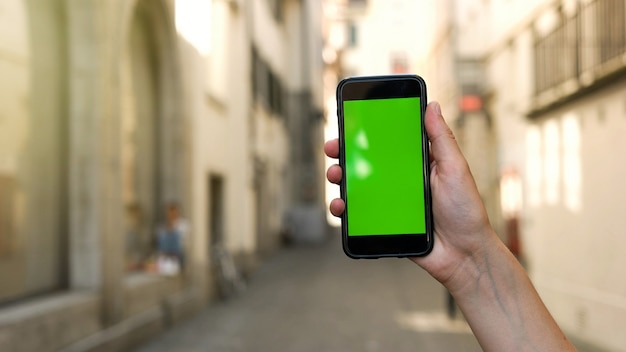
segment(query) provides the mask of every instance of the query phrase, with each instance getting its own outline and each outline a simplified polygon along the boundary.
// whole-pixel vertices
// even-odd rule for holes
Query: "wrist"
[[[475,237],[483,239],[476,249],[472,251],[463,259],[459,263],[452,274],[442,283],[456,299],[470,297],[474,294],[480,294],[481,285],[484,281],[493,279],[494,270],[504,269],[508,266],[505,262],[509,261],[511,255],[509,251],[490,227],[484,235]]]
[[[574,349],[562,332],[544,305],[523,268],[492,230],[493,236],[487,236],[481,250],[473,251],[444,285],[448,288],[469,323],[484,351],[502,351],[517,350],[521,346],[535,346],[534,350],[559,351],[569,351]]]

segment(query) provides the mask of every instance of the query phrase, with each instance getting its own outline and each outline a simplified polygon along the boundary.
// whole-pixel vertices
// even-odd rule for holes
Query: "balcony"
[[[596,0],[583,4],[579,3],[574,14],[569,15],[561,14],[560,19],[554,29],[543,35],[535,34],[534,45],[535,111],[541,111],[597,88],[617,77],[623,76],[626,72],[626,2],[622,0]]]

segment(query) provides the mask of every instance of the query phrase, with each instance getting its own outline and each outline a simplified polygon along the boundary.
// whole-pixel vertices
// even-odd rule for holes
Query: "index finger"
[[[336,138],[334,139],[328,140],[325,144],[324,148],[325,154],[329,157],[334,158],[338,158],[339,154],[339,148],[338,139]]]

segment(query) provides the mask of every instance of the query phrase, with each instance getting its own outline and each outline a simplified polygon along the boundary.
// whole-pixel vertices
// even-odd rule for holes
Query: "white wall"
[[[303,76],[313,74],[308,67],[303,69],[301,48],[303,35],[300,30],[301,4],[287,1],[282,23],[275,20],[266,0],[254,0],[234,6],[226,2],[214,1],[211,11],[211,45],[209,53],[205,55],[190,48],[185,55],[187,62],[188,93],[191,98],[191,113],[193,117],[193,136],[194,231],[201,234],[196,255],[205,255],[209,228],[207,188],[209,174],[217,174],[223,177],[225,182],[225,224],[226,244],[231,250],[251,253],[257,250],[257,223],[264,220],[269,231],[276,234],[281,230],[284,210],[288,207],[287,171],[288,167],[288,134],[284,118],[270,114],[263,103],[255,103],[252,98],[250,57],[253,43],[259,54],[281,79],[285,88],[292,90],[302,89],[319,85],[314,78]],[[269,196],[267,209],[257,209],[254,164],[255,159],[266,164],[267,188]],[[311,46],[317,45],[313,41],[319,33],[313,30],[305,35],[311,39]],[[311,9],[312,22],[319,13],[311,3],[307,3]],[[264,219],[256,219],[259,210],[263,211]],[[312,67],[316,60],[322,59],[311,57]]]
[[[255,243],[254,215],[251,202],[252,196],[251,182],[249,122],[250,88],[248,34],[243,10],[233,11],[226,2],[213,2],[209,20],[212,24],[211,29],[212,42],[210,52],[202,54],[183,40],[183,56],[185,63],[190,114],[192,118],[193,166],[193,230],[196,235],[193,251],[195,256],[208,256],[208,246],[210,222],[216,220],[209,217],[209,179],[212,174],[223,178],[223,203],[225,245],[233,251],[250,253],[254,251]]]
[[[357,28],[357,41],[356,46],[346,48],[344,55],[344,68],[349,75],[372,75],[392,73],[392,55],[396,53],[405,55],[408,63],[408,71],[414,73],[420,73],[422,60],[428,48],[430,26],[433,22],[433,8],[426,1],[394,0],[387,1],[381,0],[370,0],[366,9],[362,13],[355,11],[351,16]]]
[[[565,329],[611,350],[620,350],[626,342],[626,336],[616,333],[617,328],[626,324],[626,283],[623,279],[623,269],[626,265],[626,239],[625,235],[626,221],[623,211],[626,200],[626,188],[622,186],[626,175],[626,165],[621,161],[620,152],[626,149],[626,141],[623,137],[626,132],[626,82],[622,82],[575,101],[555,111],[545,114],[536,124],[542,136],[543,165],[546,165],[546,149],[550,147],[545,139],[549,123],[556,127],[558,138],[556,190],[548,188],[546,169],[539,173],[539,196],[527,206],[527,218],[526,233],[532,275],[546,303]]]
[[[626,224],[622,205],[626,200],[626,189],[622,185],[626,172],[626,165],[621,161],[620,152],[626,149],[626,141],[623,137],[626,130],[626,83],[623,79],[592,94],[588,94],[532,119],[526,117],[532,107],[533,89],[532,34],[528,19],[536,17],[538,26],[548,26],[552,15],[544,8],[553,1],[511,2],[510,7],[494,0],[491,13],[493,33],[502,33],[501,38],[493,37],[486,61],[491,102],[489,109],[496,123],[500,169],[514,167],[523,178],[522,240],[529,272],[547,306],[567,333],[609,350],[622,350],[626,339],[615,330],[626,324],[626,283],[621,279],[626,262],[626,241],[623,235]]]

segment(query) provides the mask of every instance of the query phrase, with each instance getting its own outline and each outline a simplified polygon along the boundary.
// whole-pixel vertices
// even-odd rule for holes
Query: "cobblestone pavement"
[[[266,260],[252,278],[243,294],[226,302],[218,303],[138,349],[143,352],[180,351],[184,352],[201,351],[367,351],[480,351],[480,347],[462,318],[450,321],[445,314],[445,292],[442,286],[411,262],[405,259],[351,260],[342,253],[339,236],[335,236],[329,243],[310,247],[296,247],[283,250]]]

